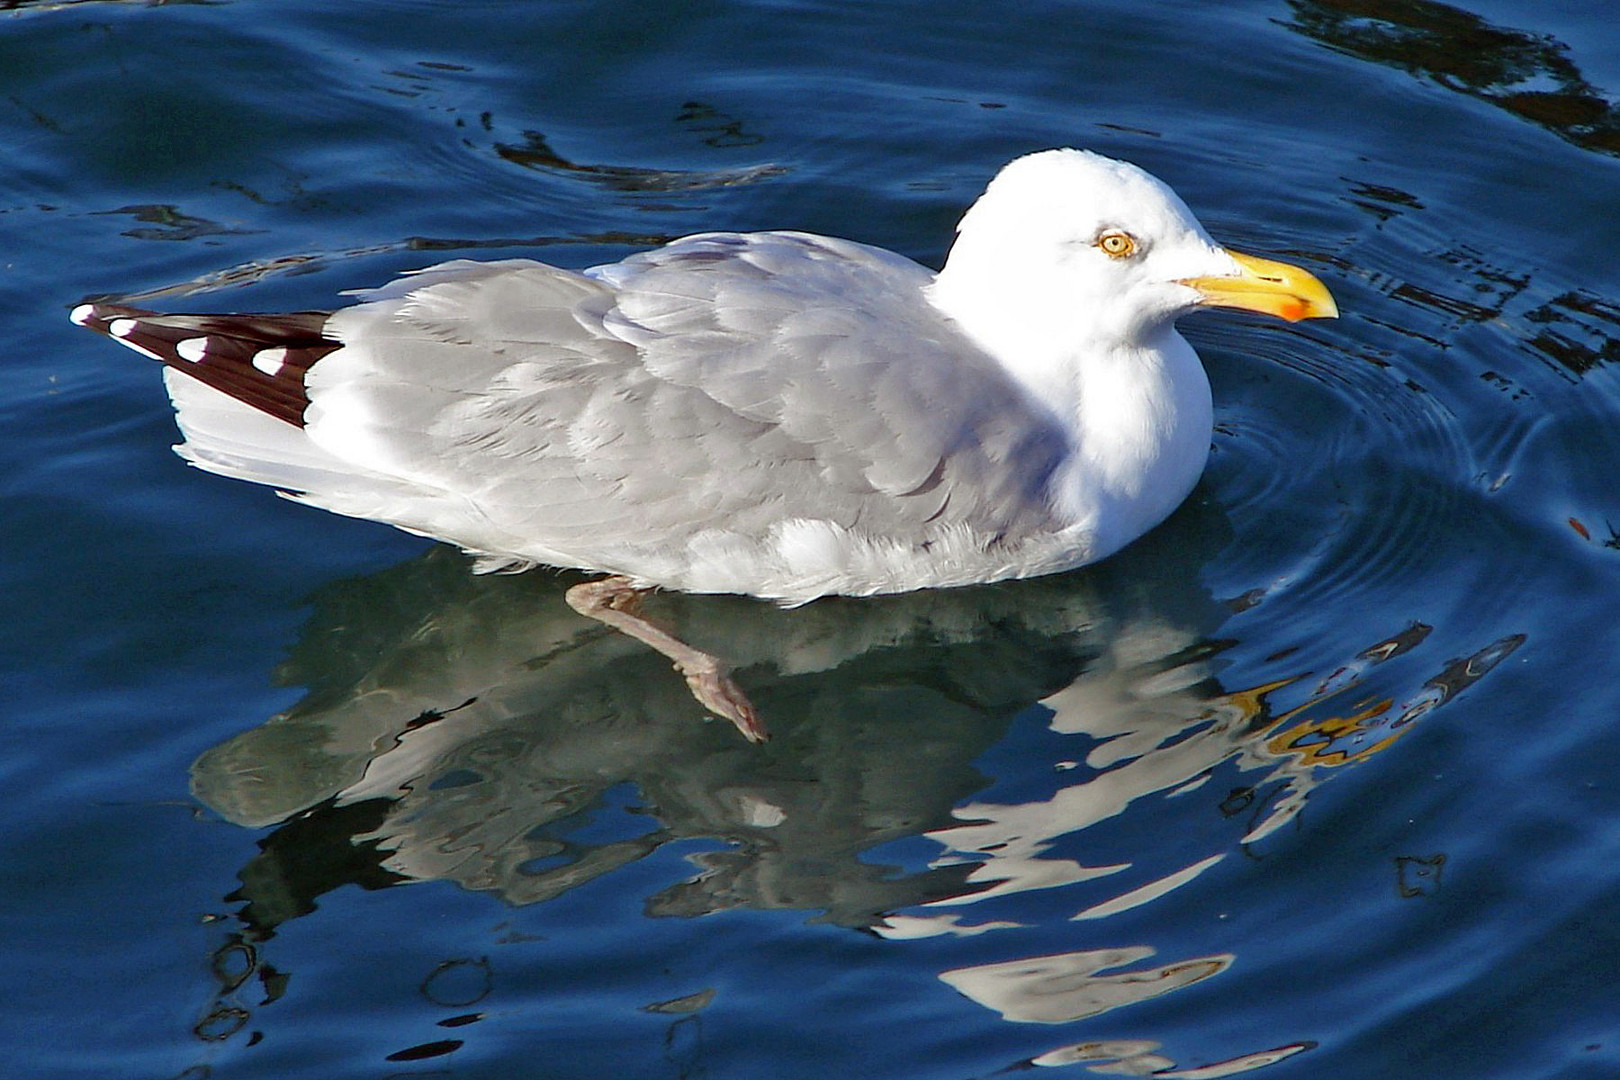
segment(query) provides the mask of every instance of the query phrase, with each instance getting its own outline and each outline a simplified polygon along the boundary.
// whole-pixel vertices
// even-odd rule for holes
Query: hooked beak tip
[[[1211,275],[1185,279],[1181,282],[1200,293],[1200,304],[1256,311],[1294,322],[1311,318],[1336,318],[1339,314],[1338,306],[1325,285],[1311,273],[1295,265],[1226,250],[1240,270],[1236,275]]]

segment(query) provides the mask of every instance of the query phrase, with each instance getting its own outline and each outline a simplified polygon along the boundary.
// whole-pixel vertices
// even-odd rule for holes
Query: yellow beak
[[[1338,316],[1338,307],[1327,289],[1313,274],[1293,265],[1228,251],[1242,269],[1238,276],[1208,276],[1184,279],[1179,283],[1192,287],[1201,294],[1203,305],[1239,308],[1273,315],[1291,322],[1309,318],[1334,318]]]

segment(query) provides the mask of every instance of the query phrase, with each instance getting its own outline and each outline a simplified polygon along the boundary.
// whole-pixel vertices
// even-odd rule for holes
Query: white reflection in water
[[[1148,1076],[1178,1080],[1215,1080],[1279,1062],[1300,1052],[1314,1047],[1316,1043],[1302,1042],[1246,1054],[1220,1062],[1186,1069],[1175,1069],[1175,1061],[1158,1053],[1159,1043],[1149,1040],[1125,1040],[1121,1039],[1081,1043],[1048,1051],[1030,1060],[1029,1065],[1050,1067],[1084,1064],[1093,1072],[1113,1075]]]
[[[1207,857],[1185,868],[1123,894],[1109,901],[1094,905],[1074,915],[1073,920],[1099,919],[1119,913],[1152,901],[1187,883],[1225,858],[1224,852]]]
[[[1155,950],[1144,946],[1067,953],[978,966],[942,972],[940,978],[974,1001],[996,1011],[1009,1021],[1057,1024],[1091,1017],[1166,994],[1225,971],[1235,958],[1230,955],[1216,955],[1123,972],[1110,971],[1151,957]]]

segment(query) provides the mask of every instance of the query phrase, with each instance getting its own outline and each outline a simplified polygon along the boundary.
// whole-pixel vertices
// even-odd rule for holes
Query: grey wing
[[[592,272],[619,290],[603,325],[616,336],[637,346],[645,370],[671,385],[696,389],[742,418],[770,425],[812,457],[816,482],[778,494],[781,517],[823,518],[893,539],[923,540],[933,525],[958,522],[990,536],[1032,532],[1050,524],[1046,483],[1069,449],[1055,419],[926,301],[923,290],[933,274],[907,259],[866,245],[806,234],[774,233],[698,235]]]
[[[989,538],[1033,532],[1050,523],[1045,484],[1066,451],[1060,430],[1018,387],[932,310],[919,291],[931,276],[915,263],[873,248],[798,234],[700,235],[583,275],[527,261],[446,263],[334,316],[328,329],[346,344],[309,373],[308,433],[319,445],[368,469],[454,496],[435,521],[389,519],[478,549],[511,551],[522,538],[546,561],[604,565],[603,551],[639,543],[670,545],[712,528],[761,537],[784,520],[819,519],[890,540],[921,543],[944,525],[963,525]]]

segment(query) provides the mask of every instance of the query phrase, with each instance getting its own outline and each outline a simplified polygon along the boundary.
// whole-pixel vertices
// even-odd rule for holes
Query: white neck
[[[949,264],[929,289],[929,300],[1003,367],[1070,432],[1072,455],[1053,483],[1053,507],[1069,524],[1096,528],[1094,558],[1110,553],[1164,518],[1184,500],[1204,470],[1212,431],[1212,401],[1207,375],[1193,350],[1169,322],[1121,326],[1109,317],[1118,307],[1081,298],[1042,295],[1044,283],[1024,277],[954,274]]]

